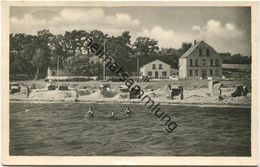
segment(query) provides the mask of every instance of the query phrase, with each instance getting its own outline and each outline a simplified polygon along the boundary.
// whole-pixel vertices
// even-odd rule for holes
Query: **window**
[[[198,66],[198,59],[195,59],[195,66]]]
[[[167,76],[167,72],[165,71],[163,71],[162,74],[162,76],[165,76],[163,77]]]
[[[202,49],[199,49],[199,56],[202,56]]]
[[[209,56],[210,56],[209,49],[206,49],[206,55]]]
[[[219,70],[217,69],[215,69],[215,76],[219,76]]]
[[[152,69],[156,69],[156,65],[154,63],[152,66]]]
[[[218,66],[219,66],[219,59],[215,59],[215,65]]]
[[[193,70],[191,69],[189,70],[190,76],[193,76]]]
[[[210,76],[213,76],[213,69],[210,69]]]
[[[207,76],[207,70],[205,69],[201,69],[201,76],[202,78],[206,78]]]
[[[192,59],[189,59],[189,66],[192,66],[193,64]]]
[[[148,76],[152,76],[152,71],[148,71]]]
[[[195,69],[195,76],[198,76],[198,69]]]
[[[159,64],[159,69],[163,69],[162,64]]]
[[[213,66],[213,59],[210,59],[210,66]]]
[[[206,59],[202,59],[202,65],[205,66],[206,64]]]

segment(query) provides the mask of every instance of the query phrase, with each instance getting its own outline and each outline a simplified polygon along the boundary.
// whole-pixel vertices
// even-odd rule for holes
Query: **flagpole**
[[[59,55],[57,58],[57,70],[56,75],[59,76]]]
[[[103,61],[103,81],[106,81],[106,63],[107,62]],[[105,46],[106,42],[106,38],[104,41],[104,57],[106,53],[106,44]]]

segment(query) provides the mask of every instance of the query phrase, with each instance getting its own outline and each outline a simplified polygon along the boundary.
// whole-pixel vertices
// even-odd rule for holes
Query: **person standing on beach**
[[[31,91],[28,85],[26,87],[27,98],[29,98]]]

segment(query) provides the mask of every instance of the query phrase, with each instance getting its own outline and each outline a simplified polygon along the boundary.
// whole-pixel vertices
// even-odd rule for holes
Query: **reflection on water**
[[[140,155],[147,156],[151,155],[166,156],[250,156],[251,143],[250,142],[250,126],[251,122],[250,109],[242,108],[228,108],[206,107],[182,106],[161,106],[161,110],[167,113],[179,126],[171,133],[167,133],[163,122],[156,120],[156,118],[144,105],[130,105],[131,110],[135,113],[130,117],[126,118],[124,112],[126,105],[112,104],[79,104],[75,103],[69,104],[58,103],[46,104],[10,103],[10,155],[74,155],[78,156],[97,155],[114,155],[123,156]],[[87,110],[91,105],[95,111],[95,117],[90,119],[85,117]],[[117,119],[110,119],[111,112],[116,112]]]

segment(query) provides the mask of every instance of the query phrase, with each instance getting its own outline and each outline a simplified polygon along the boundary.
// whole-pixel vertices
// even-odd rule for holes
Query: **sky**
[[[178,7],[148,6],[142,7],[138,6],[124,7],[50,7],[11,7],[10,14],[10,29],[11,33],[19,33],[36,34],[37,30],[48,29],[54,34],[62,34],[66,31],[79,30],[84,30],[89,31],[96,30],[100,30],[107,34],[116,36],[121,34],[125,31],[130,31],[132,43],[139,36],[146,36],[157,40],[160,47],[169,48],[167,47],[180,48],[182,42],[193,42],[195,40],[203,40],[213,47],[218,52],[229,52],[233,54],[239,53],[246,56],[251,56],[251,11],[250,7]]]

